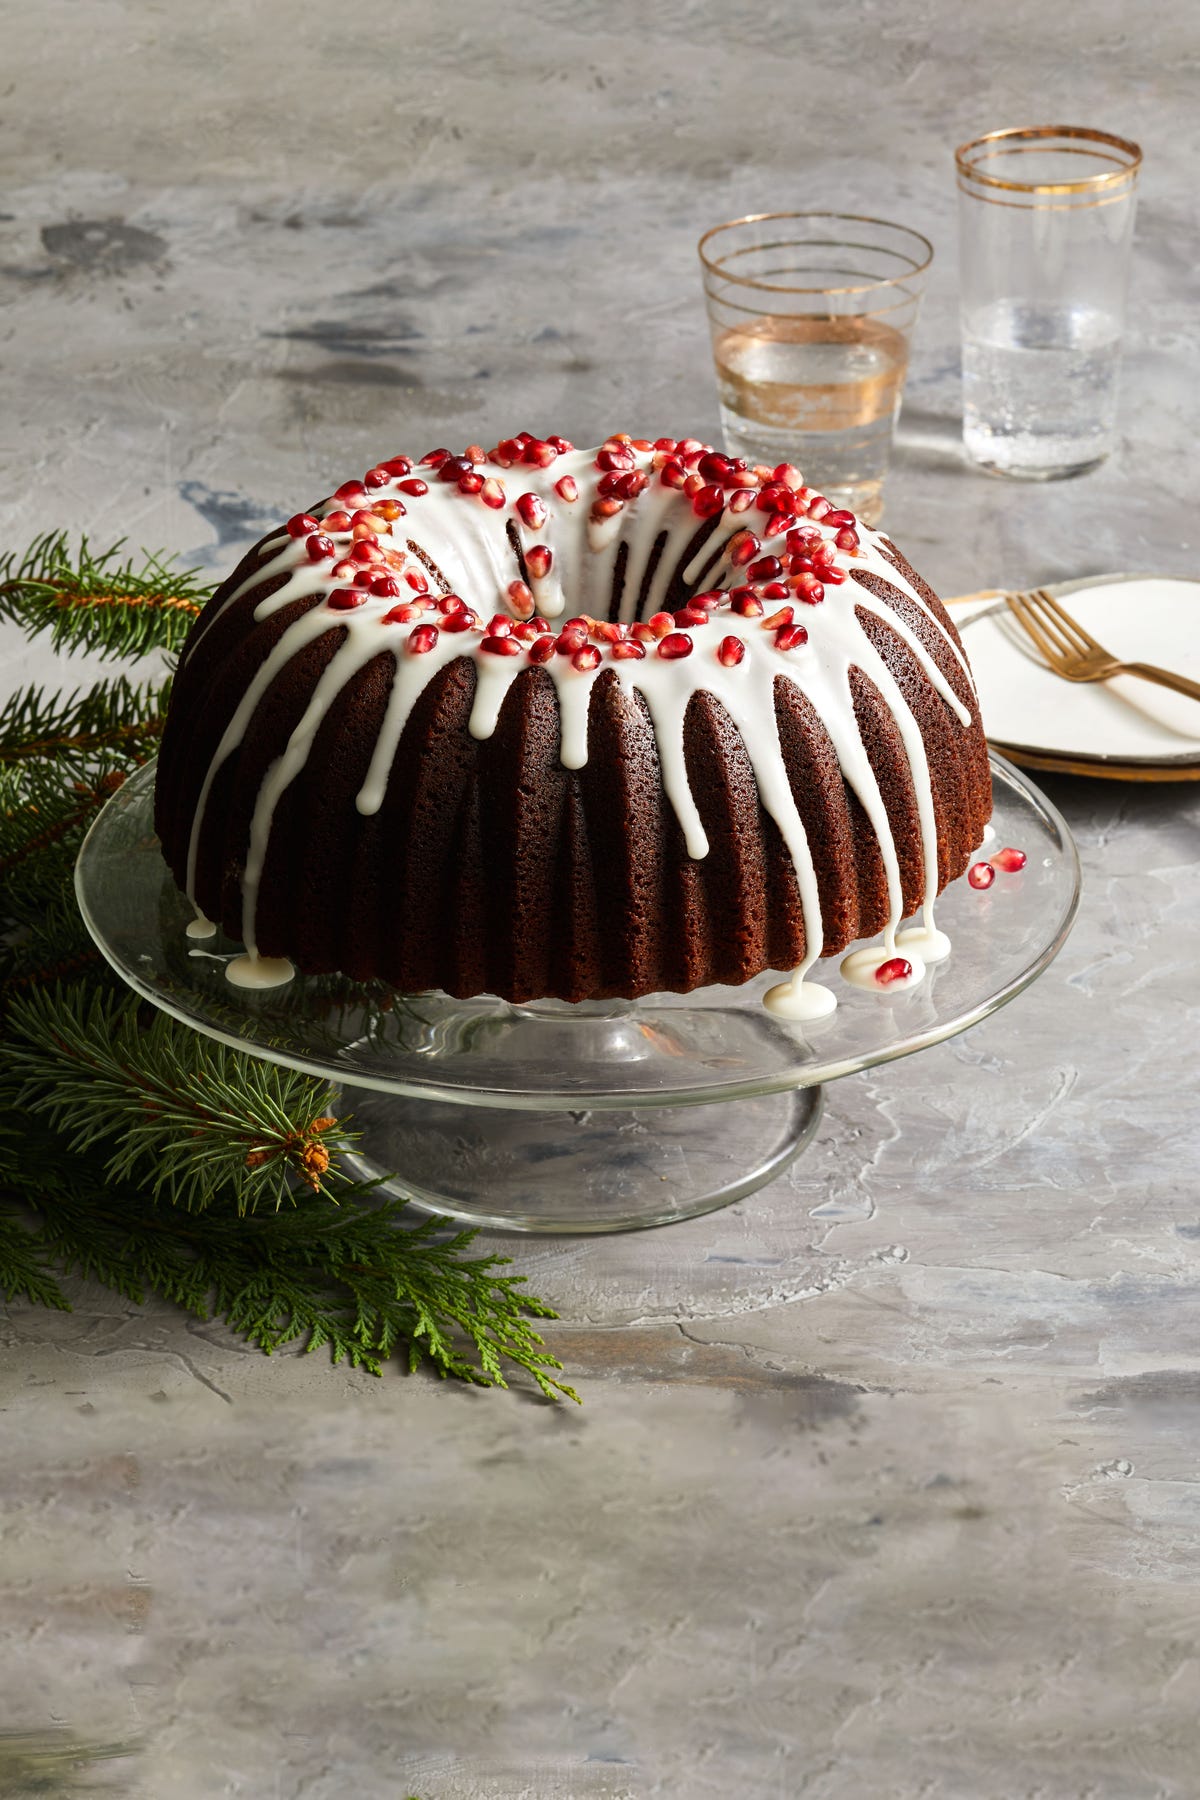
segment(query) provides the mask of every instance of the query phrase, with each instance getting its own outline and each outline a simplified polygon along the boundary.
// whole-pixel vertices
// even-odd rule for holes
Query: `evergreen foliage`
[[[438,1220],[407,1224],[403,1205],[356,1181],[339,1160],[354,1138],[325,1083],[216,1044],[131,997],[91,942],[75,905],[72,882],[78,846],[100,807],[157,745],[170,682],[166,668],[160,680],[138,683],[123,675],[62,696],[28,688],[0,708],[0,1291],[8,1300],[69,1309],[64,1277],[89,1276],[139,1304],[153,1292],[201,1319],[218,1319],[265,1353],[295,1345],[378,1374],[389,1359],[483,1385],[505,1385],[505,1370],[521,1369],[546,1396],[576,1398],[532,1321],[555,1316],[497,1256],[468,1254],[475,1232],[451,1232]],[[47,631],[56,646],[120,655],[175,651],[207,595],[191,573],[177,574],[162,559],[122,560],[119,545],[98,556],[58,535],[40,540],[24,557],[0,559],[0,612],[33,636]]]

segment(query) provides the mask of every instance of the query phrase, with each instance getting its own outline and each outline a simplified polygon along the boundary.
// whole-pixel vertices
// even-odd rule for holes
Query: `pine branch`
[[[106,656],[132,656],[158,650],[177,651],[212,589],[197,581],[198,570],[178,572],[159,556],[144,551],[138,560],[120,558],[124,540],[95,555],[84,537],[72,557],[67,533],[52,533],[38,539],[21,558],[14,554],[0,560],[0,617],[12,620],[31,637],[48,632],[55,649],[88,650]]]
[[[64,763],[84,767],[99,753],[112,752],[137,762],[145,761],[161,736],[170,686],[169,682],[135,684],[122,674],[113,679],[100,681],[91,688],[53,697],[37,686],[15,692],[0,710],[0,764],[21,762],[40,757],[62,771]]]
[[[561,1367],[530,1320],[557,1316],[538,1299],[520,1293],[525,1278],[501,1273],[509,1259],[493,1256],[465,1257],[475,1232],[446,1233],[437,1219],[406,1229],[399,1201],[367,1206],[363,1187],[346,1183],[340,1191],[341,1206],[304,1192],[290,1213],[242,1216],[228,1199],[198,1216],[157,1208],[140,1188],[117,1185],[89,1153],[56,1165],[51,1134],[35,1125],[24,1179],[0,1170],[0,1290],[23,1291],[22,1271],[30,1265],[91,1277],[140,1305],[151,1290],[202,1320],[217,1319],[268,1355],[283,1348],[328,1349],[332,1359],[380,1375],[385,1362],[398,1354],[411,1372],[427,1359],[439,1374],[486,1386],[506,1386],[506,1364],[524,1371],[548,1398],[579,1396],[552,1373]],[[12,1248],[15,1233],[27,1232],[34,1249]],[[38,1216],[36,1230],[23,1224],[29,1208]]]
[[[78,1154],[104,1145],[107,1175],[113,1182],[136,1179],[145,1184],[148,1196],[199,1211],[229,1190],[240,1213],[292,1202],[296,1179],[317,1193],[330,1193],[325,1178],[333,1156],[351,1142],[333,1114],[333,1090],[314,1078],[239,1054],[159,1013],[143,1025],[136,1000],[77,987],[62,987],[13,996],[6,1021],[9,1043],[0,1054],[0,1103],[48,1120],[68,1150]]]

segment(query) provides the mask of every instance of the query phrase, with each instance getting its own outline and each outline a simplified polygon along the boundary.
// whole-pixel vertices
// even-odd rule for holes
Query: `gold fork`
[[[1147,663],[1122,661],[1097,642],[1044,588],[1021,593],[1008,593],[1005,597],[1014,617],[1054,672],[1070,682],[1101,682],[1121,673],[1141,677],[1200,701],[1200,682]]]

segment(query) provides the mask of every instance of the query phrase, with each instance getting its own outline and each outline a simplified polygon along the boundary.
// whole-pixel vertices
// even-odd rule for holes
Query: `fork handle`
[[[1137,676],[1181,693],[1200,702],[1200,683],[1187,677],[1154,665],[1137,662],[1121,664],[1117,672]]]

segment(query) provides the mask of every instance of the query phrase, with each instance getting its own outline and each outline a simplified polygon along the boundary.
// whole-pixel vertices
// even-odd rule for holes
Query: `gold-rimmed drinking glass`
[[[889,221],[832,212],[754,214],[710,229],[699,243],[725,448],[753,464],[797,463],[809,483],[874,524],[882,512],[882,491],[908,366],[910,342],[934,249],[921,234]]]
[[[1046,126],[994,130],[955,151],[959,199],[964,442],[968,458],[993,473],[1030,479],[1048,479],[1082,473],[1104,460],[1114,444],[1120,357],[1141,152],[1130,140],[1083,127]]]

